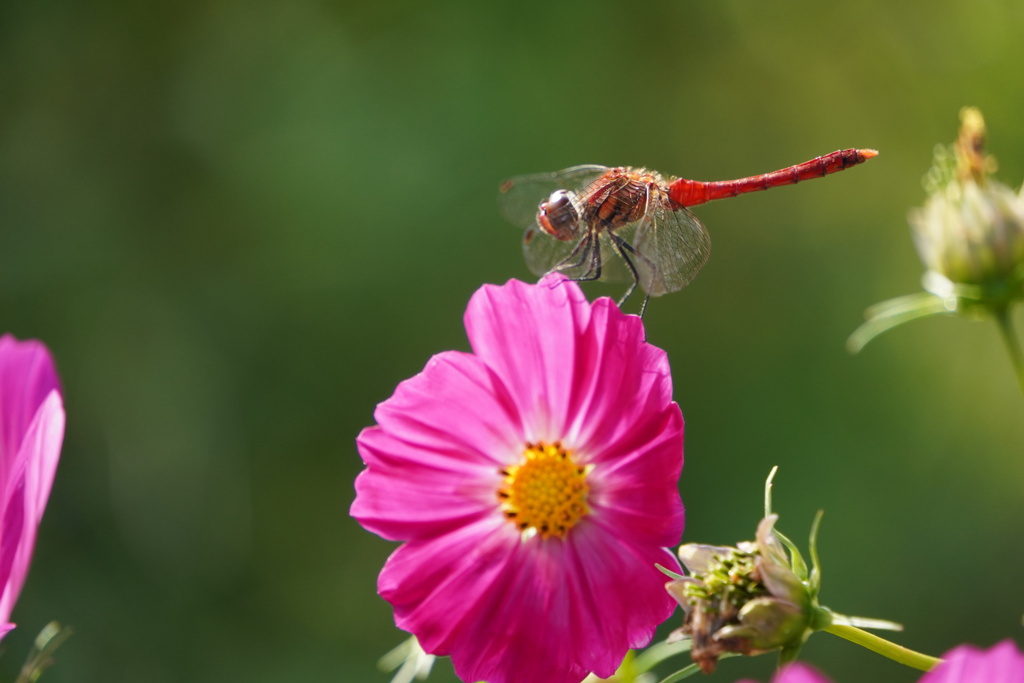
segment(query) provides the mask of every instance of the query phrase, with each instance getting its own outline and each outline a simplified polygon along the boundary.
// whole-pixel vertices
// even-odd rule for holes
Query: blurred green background
[[[766,473],[777,463],[776,505],[784,532],[803,542],[815,510],[826,508],[820,547],[825,574],[824,603],[842,612],[893,619],[908,625],[899,642],[936,654],[967,640],[984,646],[1009,636],[1023,641],[1024,402],[993,324],[934,318],[888,333],[851,358],[843,346],[870,303],[918,290],[921,270],[909,238],[905,213],[925,198],[920,183],[935,144],[954,140],[961,105],[978,105],[986,116],[1002,179],[1015,186],[1024,178],[1024,5],[1019,0],[614,2],[267,2],[78,3],[44,0],[0,5],[0,329],[49,343],[64,379],[69,420],[63,458],[13,632],[3,642],[0,677],[12,680],[35,634],[52,618],[76,628],[45,681],[385,681],[374,660],[403,638],[375,589],[376,573],[394,546],[362,530],[347,516],[360,463],[353,440],[397,382],[418,372],[434,352],[467,348],[460,316],[479,284],[527,277],[516,230],[504,224],[494,202],[502,178],[585,163],[642,165],[695,179],[725,179],[772,170],[844,147],[876,147],[879,159],[828,179],[697,208],[714,239],[713,259],[688,290],[653,301],[646,319],[649,341],[668,350],[688,432],[681,490],[688,510],[686,541],[728,543],[753,536]],[[827,635],[818,635],[804,655],[843,681],[916,681],[917,674]],[[715,679],[769,678],[774,656],[724,662]],[[453,681],[449,665],[441,664],[432,680]],[[622,287],[593,286],[589,294],[619,294]]]

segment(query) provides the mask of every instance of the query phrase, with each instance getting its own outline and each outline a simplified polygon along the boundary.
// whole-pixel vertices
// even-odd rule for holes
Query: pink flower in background
[[[775,675],[772,680],[772,683],[832,683],[829,679],[820,673],[813,667],[807,664],[800,662],[796,662],[782,667]],[[742,681],[738,683],[756,683],[752,681]]]
[[[63,437],[65,417],[58,377],[50,353],[42,343],[35,341],[20,342],[8,334],[0,338],[0,485],[2,492],[0,521],[0,638],[16,626],[8,620],[26,578],[38,528],[53,482]]]
[[[1024,683],[1024,657],[1011,640],[1004,640],[986,651],[969,645],[961,645],[943,655],[943,662],[922,677],[918,683]],[[783,667],[773,678],[771,683],[831,683],[830,679],[804,663],[795,663]],[[852,683],[862,680],[848,675],[846,680]],[[739,683],[754,683],[747,681]]]
[[[772,683],[832,683],[827,677],[823,675],[810,665],[800,662],[795,662],[786,665],[777,671],[772,679]],[[739,683],[757,683],[754,681],[746,680],[736,682]]]
[[[415,634],[427,653],[451,656],[458,675],[465,681],[575,683],[590,673],[611,677],[629,648],[644,647],[675,606],[654,563],[679,571],[678,561],[665,547],[679,543],[685,518],[677,486],[683,460],[683,419],[674,401],[666,353],[646,343],[641,319],[623,314],[608,298],[589,304],[577,284],[551,276],[535,286],[516,281],[477,290],[464,319],[473,353],[447,352],[434,356],[420,374],[399,384],[393,396],[376,408],[377,426],[363,430],[356,443],[367,468],[358,476],[351,513],[367,530],[403,543],[388,560],[377,581],[380,594],[394,607],[397,626]]]
[[[919,683],[1024,683],[1024,657],[1011,640],[1004,640],[988,650],[982,650],[970,645],[960,645],[943,656],[944,662],[923,676]]]

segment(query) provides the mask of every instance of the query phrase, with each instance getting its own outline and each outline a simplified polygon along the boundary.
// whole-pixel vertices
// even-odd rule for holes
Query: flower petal
[[[42,403],[28,427],[14,462],[14,469],[7,473],[11,478],[7,485],[0,544],[0,586],[4,587],[0,600],[0,621],[6,622],[19,595],[27,575],[38,529],[52,486],[60,453],[64,431],[65,417],[61,395],[54,388]]]
[[[426,539],[447,533],[460,525],[468,524],[483,516],[498,514],[498,501],[495,495],[501,480],[496,468],[490,473],[474,474],[455,468],[448,470],[412,461],[403,469],[402,461],[392,456],[404,446],[411,454],[417,451],[398,441],[377,426],[363,431],[358,438],[359,451],[366,460],[378,460],[381,464],[369,467],[357,477],[355,486],[357,495],[349,512],[366,528],[390,540],[409,540]]]
[[[375,413],[379,426],[366,429],[357,438],[358,451],[368,467],[356,480],[357,496],[350,513],[368,529],[390,540],[422,539],[441,534],[484,515],[499,514],[496,493],[501,481],[500,469],[521,454],[525,440],[518,433],[519,418],[498,378],[476,358],[465,353],[449,352],[432,357],[423,372],[400,384],[391,398],[379,405]]]
[[[986,651],[969,645],[958,646],[943,656],[944,661],[920,679],[920,683],[1024,683],[1024,657],[1011,640],[1004,640]]]
[[[535,286],[512,280],[503,286],[485,285],[473,295],[465,315],[465,326],[474,353],[501,378],[521,412],[527,440],[552,442],[565,437],[574,378],[578,371],[573,362],[578,341],[590,315],[590,305],[577,284],[560,276],[548,276]]]
[[[60,384],[52,358],[45,345],[35,340],[18,341],[11,335],[4,335],[0,340],[0,481],[5,481],[12,460],[17,453],[24,436],[43,401],[54,390],[60,391]]]
[[[819,672],[813,667],[805,663],[799,662],[796,662],[786,665],[777,671],[772,680],[772,683],[832,683],[829,679]],[[758,683],[749,679],[744,679],[736,682],[739,683]]]
[[[773,679],[773,683],[830,683],[829,679],[818,671],[813,667],[805,663],[796,662],[785,666],[777,673]]]
[[[607,647],[624,640],[630,648],[643,647],[650,643],[656,625],[664,621],[675,611],[676,603],[664,589],[667,577],[654,565],[659,564],[677,573],[682,570],[674,554],[667,549],[637,542],[632,536],[614,536],[599,526],[596,515],[594,524],[580,524],[579,534],[572,535],[570,544],[576,563],[570,567],[567,579],[579,586],[582,599],[591,600],[590,612],[586,617],[587,628],[593,628],[603,620],[603,645]],[[605,663],[613,668],[603,674],[595,667],[595,672],[607,678],[621,661],[624,651]]]
[[[398,385],[393,396],[379,405],[374,415],[379,426],[394,437],[425,451],[437,450],[443,452],[449,466],[457,466],[460,460],[470,467],[502,467],[521,455],[525,441],[520,424],[522,420],[516,405],[499,376],[480,359],[469,354],[451,351],[438,354],[431,358],[422,372]],[[424,453],[401,455],[404,460],[420,460]]]
[[[2,592],[0,599],[0,616],[6,624],[20,591],[20,585],[14,586],[15,581],[11,581],[14,562],[23,538],[25,527],[25,504],[23,471],[14,475],[14,481],[0,515],[0,585]]]
[[[645,419],[655,420],[671,403],[672,385],[667,356],[664,351],[646,343],[642,323],[637,316],[623,314],[609,298],[602,298],[594,302],[588,326],[583,332],[574,357],[573,392],[568,408],[568,442],[572,445],[597,450],[593,457],[599,457],[601,447],[612,446],[625,435],[635,435]]]
[[[513,529],[476,524],[429,543],[409,543],[396,550],[382,572],[379,585],[381,595],[394,605],[397,626],[415,632],[426,652],[451,656],[457,672],[464,681],[486,680],[492,683],[523,681],[579,682],[591,670],[601,677],[612,676],[629,648],[648,645],[658,624],[670,616],[676,604],[664,590],[664,576],[654,566],[655,562],[679,569],[677,563],[666,549],[636,548],[612,538],[593,525],[567,541],[533,539],[522,541]]]
[[[599,515],[603,526],[613,535],[662,547],[679,545],[683,532],[685,515],[677,484],[682,467],[683,421],[676,405],[671,405],[675,408],[667,413],[664,424],[648,429],[637,429],[638,435],[647,434],[650,441],[623,444],[619,446],[632,449],[615,461],[607,458],[594,467],[591,478],[591,494],[587,502]]]

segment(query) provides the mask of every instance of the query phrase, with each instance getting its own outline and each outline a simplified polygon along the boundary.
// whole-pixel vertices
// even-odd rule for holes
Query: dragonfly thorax
[[[648,210],[648,204],[653,195],[658,198],[664,193],[661,187],[661,176],[643,169],[621,168],[612,169],[590,187],[585,202],[586,210],[585,221],[609,230],[615,230],[642,219]]]
[[[537,222],[545,232],[561,241],[569,241],[579,236],[580,216],[575,193],[562,189],[552,193],[548,199],[540,204],[538,208]]]

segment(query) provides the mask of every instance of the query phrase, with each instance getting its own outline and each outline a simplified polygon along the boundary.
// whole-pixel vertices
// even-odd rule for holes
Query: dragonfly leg
[[[620,308],[624,303],[633,293],[639,282],[639,276],[636,268],[629,254],[637,256],[636,252],[631,245],[622,238],[613,232],[609,231],[610,244],[615,252],[626,264],[632,276],[632,282],[626,292],[617,303]]]
[[[634,258],[640,259],[650,266],[650,261],[642,254],[638,254],[631,244],[613,232],[608,232],[608,235],[611,239],[611,247],[625,262],[630,271],[633,276],[633,283],[620,300],[616,302],[621,309],[628,298],[632,295],[640,281],[640,276],[635,265],[629,255],[632,254]],[[645,292],[643,301],[640,305],[640,318],[647,309],[647,302],[650,301],[650,295]]]
[[[566,270],[570,270],[582,266],[588,258],[588,253],[591,246],[591,236],[588,232],[576,245],[570,253],[552,269],[552,272],[560,272]]]
[[[629,254],[643,262],[654,271],[654,264],[642,254],[638,253],[632,245],[624,239],[614,233],[609,232],[611,244],[613,248],[626,264],[630,271],[633,278],[633,283],[617,303],[620,308],[632,294],[639,283],[639,275],[634,263]],[[643,317],[651,295],[645,291],[645,296],[640,308],[639,317]]]
[[[651,295],[645,293],[644,299],[641,306],[638,316],[642,319],[644,315]]]
[[[591,246],[590,247],[590,263],[586,274],[582,279],[589,280],[600,280],[602,273],[602,265],[600,241],[592,231],[590,237]]]
[[[602,272],[599,241],[596,237],[594,232],[588,231],[568,256],[553,268],[551,272],[562,272],[582,267],[586,264],[587,268],[581,276],[569,278],[578,282],[599,280]]]

